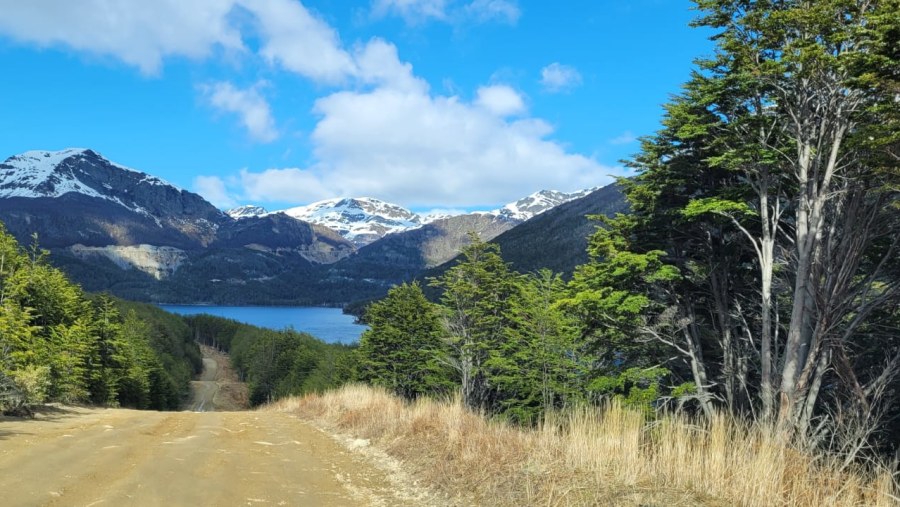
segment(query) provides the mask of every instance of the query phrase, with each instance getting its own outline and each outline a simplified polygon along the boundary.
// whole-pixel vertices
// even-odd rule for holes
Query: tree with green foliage
[[[447,362],[455,371],[463,400],[468,406],[526,424],[536,423],[546,411],[585,401],[585,386],[594,363],[582,337],[577,320],[560,304],[568,290],[560,277],[546,269],[530,276],[513,273],[503,259],[497,245],[484,242],[473,236],[469,245],[462,250],[460,261],[432,284],[442,290],[441,302]]]
[[[721,401],[733,412],[776,422],[784,438],[823,438],[822,431],[839,434],[838,419],[857,412],[874,425],[896,383],[900,346],[891,327],[900,300],[900,183],[897,109],[899,1],[810,0],[773,1],[697,0],[703,14],[696,24],[716,30],[717,54],[703,61],[680,95],[667,106],[662,131],[642,141],[642,151],[631,163],[640,174],[625,186],[634,214],[614,220],[591,241],[597,255],[575,276],[572,307],[607,320],[622,313],[602,304],[606,295],[632,303],[619,327],[614,319],[608,324],[627,341],[648,337],[679,354],[691,374],[681,375],[675,362],[672,371],[691,380],[705,410]],[[665,278],[647,279],[656,260],[669,268]],[[639,351],[636,356],[655,360],[659,354]],[[870,351],[880,349],[883,360],[874,362]],[[636,261],[623,268],[622,260]]]
[[[887,32],[896,34],[898,3],[894,1],[858,1],[848,0],[772,2],[744,2],[702,0],[697,3],[706,13],[697,23],[719,30],[717,56],[701,64],[706,73],[700,86],[723,124],[715,140],[729,147],[708,163],[736,172],[752,187],[755,197],[749,204],[719,196],[694,202],[684,210],[686,214],[713,213],[729,217],[737,229],[744,233],[757,253],[761,281],[760,362],[760,400],[763,417],[776,417],[783,429],[806,433],[832,356],[846,356],[855,330],[863,320],[851,316],[871,313],[877,299],[891,300],[899,294],[894,286],[875,288],[884,276],[882,260],[889,260],[895,245],[877,255],[872,249],[890,230],[891,220],[883,211],[896,198],[897,184],[884,179],[883,158],[872,148],[884,142],[872,135],[882,118],[872,112],[894,102],[897,95],[882,88],[876,71],[892,57],[878,52]],[[776,276],[776,264],[784,264],[789,293],[790,316],[785,320],[783,345],[772,342],[778,334],[773,317],[772,283]],[[733,212],[744,209],[758,216],[758,229]],[[785,255],[776,251],[781,236],[790,242]],[[857,377],[850,369],[844,369],[844,376]],[[873,288],[880,296],[869,300]]]
[[[88,372],[89,364],[85,361],[93,341],[90,319],[85,316],[77,318],[70,326],[54,326],[52,332],[50,357],[49,364],[53,380],[52,385],[51,398],[70,403],[84,400],[88,398],[89,391],[88,382]]]
[[[522,275],[515,281],[518,289],[515,295],[507,300],[508,326],[504,330],[505,338],[490,353],[485,365],[498,392],[498,410],[507,418],[526,424],[538,422],[545,412],[582,403],[585,399],[584,384],[587,380],[591,364],[575,319],[561,309],[559,304],[566,292],[566,285],[559,275],[547,270],[542,270],[533,275]]]
[[[443,340],[443,330],[440,315],[436,307],[426,299],[419,284],[415,282],[393,287],[384,299],[371,304],[365,314],[365,321],[370,327],[360,338],[358,375],[361,380],[387,388],[398,395],[410,400],[426,394],[437,394],[452,385],[451,375],[446,365],[447,352]]]
[[[439,279],[433,281],[433,285],[442,290],[441,302],[444,309],[444,321],[448,351],[448,363],[456,372],[463,401],[469,407],[491,411],[495,411],[497,398],[497,386],[490,381],[492,376],[488,361],[503,345],[507,339],[506,331],[510,323],[506,308],[509,300],[515,296],[517,289],[515,278],[502,258],[497,245],[483,242],[473,233],[471,243],[462,250],[460,262],[451,268]]]
[[[169,329],[154,328],[150,319],[145,319],[130,310],[123,319],[117,301],[105,296],[92,299],[47,262],[47,253],[38,247],[36,239],[29,249],[23,249],[0,227],[0,372],[4,393],[0,398],[0,411],[27,411],[28,406],[48,401],[77,402],[87,401],[103,405],[122,405],[137,408],[173,409],[179,407],[193,371],[187,362],[190,337]],[[195,359],[199,363],[199,349]]]

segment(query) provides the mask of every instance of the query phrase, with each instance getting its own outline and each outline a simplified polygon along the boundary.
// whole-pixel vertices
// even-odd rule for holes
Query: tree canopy
[[[147,306],[122,302],[103,296],[88,296],[57,269],[47,264],[47,254],[37,246],[37,237],[29,248],[22,248],[0,225],[0,411],[27,411],[28,406],[48,401],[79,402],[162,410],[180,408],[190,377],[201,367],[200,354],[183,322],[177,317]]]

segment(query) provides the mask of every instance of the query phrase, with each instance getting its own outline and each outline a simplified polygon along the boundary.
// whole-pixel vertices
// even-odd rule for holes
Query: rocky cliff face
[[[98,257],[107,258],[122,269],[136,269],[151,276],[157,280],[161,280],[172,276],[187,259],[187,254],[182,250],[172,247],[147,245],[127,246],[119,246],[115,245],[100,247],[92,247],[76,244],[67,249],[77,258],[88,261]]]

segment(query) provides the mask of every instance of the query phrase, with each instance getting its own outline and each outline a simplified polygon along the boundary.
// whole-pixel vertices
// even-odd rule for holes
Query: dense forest
[[[31,405],[52,401],[163,410],[180,408],[187,390],[189,381],[202,366],[199,349],[192,339],[189,328],[180,318],[148,305],[119,301],[104,295],[88,295],[47,262],[47,252],[38,247],[37,240],[28,248],[21,247],[0,225],[0,412],[26,413]]]
[[[353,377],[353,348],[340,344],[328,344],[308,334],[289,329],[278,331],[258,327],[223,318],[206,315],[184,317],[197,342],[214,347],[230,354],[232,365],[250,390],[250,400],[253,406],[286,396],[324,390],[344,384]]]
[[[359,347],[358,377],[410,399],[459,391],[469,407],[525,423],[536,422],[545,411],[616,397],[643,410],[684,410],[705,418],[724,412],[737,419],[767,425],[784,441],[827,450],[849,462],[868,456],[895,452],[900,441],[900,15],[900,2],[696,0],[701,15],[695,24],[715,31],[716,54],[698,61],[689,83],[666,105],[661,131],[642,139],[641,151],[628,162],[638,176],[621,182],[632,212],[611,218],[596,217],[601,225],[589,239],[588,259],[568,282],[547,271],[523,275],[510,271],[497,246],[474,241],[456,265],[429,284],[441,292],[439,304],[430,303],[417,283],[397,287],[367,310],[368,330]]]

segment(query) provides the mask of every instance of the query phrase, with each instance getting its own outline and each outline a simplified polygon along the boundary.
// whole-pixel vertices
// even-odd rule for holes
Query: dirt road
[[[415,501],[403,497],[389,475],[357,454],[349,451],[326,435],[290,415],[272,411],[218,412],[156,412],[110,409],[65,408],[47,409],[34,421],[0,417],[0,506],[170,506],[297,505],[301,506],[416,505]],[[197,408],[215,407],[215,391]],[[209,396],[208,385],[200,391]]]
[[[197,412],[212,411],[225,411],[244,410],[249,408],[249,398],[246,385],[240,382],[231,368],[228,356],[211,347],[201,345],[204,369],[199,379],[191,382],[191,397],[185,409]]]

